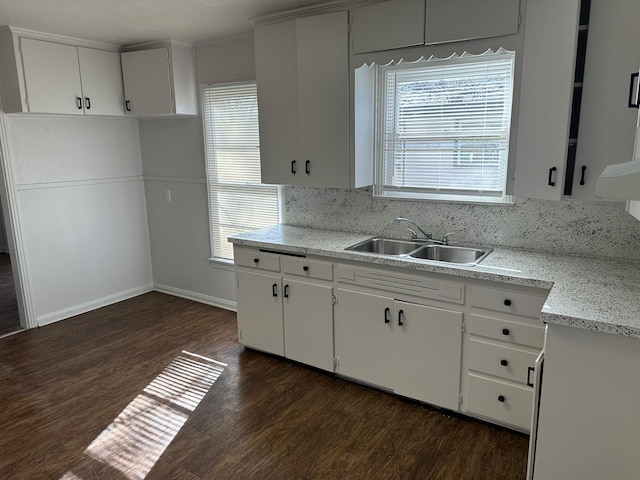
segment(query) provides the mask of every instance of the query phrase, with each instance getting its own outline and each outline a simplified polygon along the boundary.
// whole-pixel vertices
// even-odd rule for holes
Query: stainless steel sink
[[[375,237],[346,248],[346,250],[391,255],[406,255],[423,246],[425,244],[421,243],[404,240],[380,237]]]
[[[475,265],[481,261],[493,251],[489,248],[477,248],[449,245],[443,245],[435,243],[414,242],[414,241],[382,237],[375,237],[346,248],[346,250],[369,253],[406,257],[417,259],[436,261],[458,264],[469,265]]]
[[[410,253],[409,256],[413,258],[430,260],[461,264],[477,264],[491,253],[492,249],[481,249],[457,246],[445,245],[427,245],[422,248]]]

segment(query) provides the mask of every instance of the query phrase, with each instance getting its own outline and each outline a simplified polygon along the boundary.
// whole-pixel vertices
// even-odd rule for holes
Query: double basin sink
[[[476,265],[493,251],[489,248],[477,248],[447,245],[427,241],[422,242],[381,237],[374,237],[346,248],[346,250],[419,259],[445,262],[462,265]]]

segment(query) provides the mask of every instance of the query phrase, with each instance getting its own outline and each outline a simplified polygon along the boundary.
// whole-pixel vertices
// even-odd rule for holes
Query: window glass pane
[[[203,118],[204,124],[212,250],[213,258],[233,259],[233,247],[227,240],[228,236],[267,226],[279,222],[279,190],[277,186],[262,185],[260,171],[259,138],[256,88],[255,83],[240,83],[208,86],[203,88]]]
[[[503,197],[507,172],[512,99],[514,54],[502,50],[497,53],[489,52],[485,54],[380,67],[380,94],[381,116],[379,120],[377,158],[378,175],[376,193],[399,196],[403,191],[414,196],[420,193],[431,195],[435,194]]]

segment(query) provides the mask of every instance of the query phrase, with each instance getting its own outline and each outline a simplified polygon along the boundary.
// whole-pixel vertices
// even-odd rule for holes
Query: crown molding
[[[79,38],[36,31],[8,25],[6,27],[11,31],[13,35],[20,37],[26,37],[34,39],[69,45],[79,47],[84,47],[115,52],[119,52],[121,49],[119,45],[112,44],[83,39]]]
[[[282,22],[283,21],[296,19],[302,17],[332,12],[380,2],[386,0],[334,0],[326,3],[304,7],[289,10],[250,18],[250,22],[255,26]]]

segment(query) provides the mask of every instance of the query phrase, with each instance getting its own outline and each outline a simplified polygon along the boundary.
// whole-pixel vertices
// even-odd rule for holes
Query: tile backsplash
[[[288,186],[284,188],[284,223],[290,225],[400,237],[409,235],[404,226],[393,222],[396,217],[408,217],[437,238],[448,232],[456,232],[451,241],[466,243],[517,248],[555,253],[640,260],[640,222],[625,212],[623,203],[599,201],[590,202],[574,200],[550,201],[516,197],[514,205],[492,206],[430,202],[420,202],[374,198],[369,188],[351,190],[337,189],[320,189]]]

